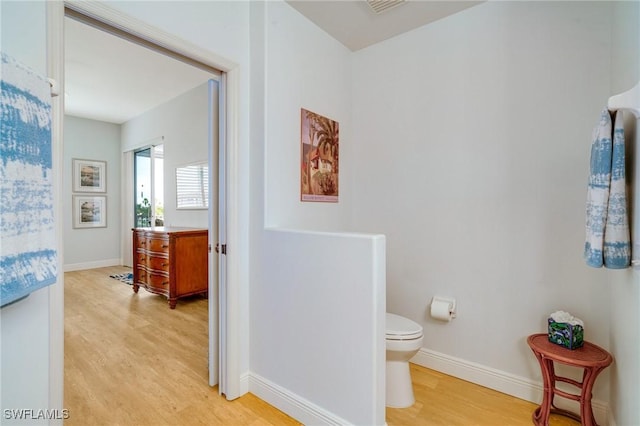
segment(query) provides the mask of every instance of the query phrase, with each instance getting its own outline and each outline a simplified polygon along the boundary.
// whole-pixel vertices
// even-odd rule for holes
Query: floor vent
[[[373,13],[379,14],[389,10],[405,3],[407,0],[367,0],[368,6],[375,12]]]

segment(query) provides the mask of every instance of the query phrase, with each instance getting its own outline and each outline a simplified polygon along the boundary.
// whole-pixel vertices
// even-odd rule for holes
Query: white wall
[[[251,350],[249,388],[253,392],[307,424],[331,423],[344,424],[384,424],[384,337],[383,330],[385,306],[384,273],[371,275],[372,268],[384,269],[384,254],[370,250],[380,244],[381,237],[280,230],[276,227],[303,230],[343,231],[348,229],[353,196],[351,175],[354,161],[351,125],[351,53],[284,2],[251,3],[252,96],[252,191],[250,305]],[[340,182],[338,203],[304,203],[300,201],[300,111],[302,107],[338,121],[340,128]]]
[[[616,359],[611,367],[611,392],[610,403],[612,420],[619,426],[632,426],[640,424],[640,409],[636,401],[640,400],[640,348],[637,343],[640,339],[640,272],[636,270],[628,270],[617,273],[612,272],[607,274],[606,283],[610,290],[611,309],[610,326],[610,349]],[[640,2],[617,2],[613,9],[613,23],[612,40],[613,52],[611,71],[611,95],[624,92],[636,84],[640,78]],[[632,222],[634,249],[635,254],[640,248],[640,154],[637,118],[625,112],[625,126],[628,163],[633,165],[628,171],[628,175],[634,176],[630,180],[632,194],[630,200],[635,218]]]
[[[252,392],[276,406],[286,411],[305,424],[338,424],[385,425],[385,368],[385,347],[384,343],[385,317],[385,236],[279,230],[266,230],[262,269],[266,277],[259,286],[254,286],[251,293],[252,371]],[[298,409],[299,405],[306,405],[302,411]],[[298,404],[287,404],[292,399]]]
[[[582,258],[585,231],[584,218],[591,132],[610,93],[611,7],[608,3],[576,2],[488,2],[353,54],[353,142],[358,155],[355,177],[353,223],[356,230],[381,232],[387,235],[387,310],[409,317],[424,326],[425,349],[535,383],[541,383],[540,369],[525,341],[529,334],[546,331],[546,316],[561,308],[585,320],[587,340],[609,347],[609,289],[605,282],[605,272],[586,267]],[[439,323],[428,316],[428,303],[433,295],[456,297],[459,317],[450,323]],[[595,399],[608,400],[608,370],[596,382]]]
[[[121,224],[121,170],[120,125],[66,115],[64,122],[64,178],[63,182],[64,198],[64,258],[66,271],[108,266],[121,264],[120,246]],[[107,195],[107,227],[73,229],[73,195]],[[73,193],[73,173],[72,158],[78,159],[106,161],[106,193]]]
[[[159,144],[161,139],[164,146],[164,210],[165,226],[180,226],[208,228],[208,221],[207,210],[176,210],[176,167],[199,162],[206,162],[208,158],[208,97],[207,84],[206,82],[177,97],[127,122],[122,124],[122,153],[149,145],[150,141],[154,141]]]
[[[352,204],[351,178],[354,148],[350,123],[351,119],[351,54],[347,49],[329,36],[284,2],[268,2],[266,6],[267,13],[266,44],[266,69],[264,78],[266,82],[264,183],[265,223],[269,226],[284,226],[293,228],[336,231],[348,229],[348,221]],[[300,202],[300,166],[301,162],[300,129],[301,107],[339,122],[340,142],[339,203]]]
[[[46,287],[32,293],[28,298],[3,308],[0,311],[0,406],[2,413],[2,424],[47,424],[47,421],[26,419],[24,420],[8,419],[4,417],[5,410],[30,408],[36,410],[49,408],[50,398],[55,399],[49,392],[49,379],[50,375],[49,354],[50,307],[49,302],[51,287]],[[46,51],[46,19],[44,2],[0,2],[1,50],[42,75],[47,74]],[[54,165],[54,174],[59,172]],[[24,31],[25,27],[29,27],[31,31]]]

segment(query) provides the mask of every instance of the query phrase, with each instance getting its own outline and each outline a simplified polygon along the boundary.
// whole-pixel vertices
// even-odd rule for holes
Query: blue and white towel
[[[613,269],[629,268],[631,259],[631,249],[627,210],[625,170],[625,154],[624,131],[622,113],[617,114],[612,132],[611,116],[608,110],[604,109],[601,113],[599,123],[594,130],[591,151],[591,163],[587,198],[586,219],[586,238],[584,255],[587,265],[594,267],[605,267]]]
[[[51,95],[49,82],[2,52],[0,74],[0,307],[13,302],[40,288],[55,283],[57,272],[57,260],[53,197],[51,120]]]

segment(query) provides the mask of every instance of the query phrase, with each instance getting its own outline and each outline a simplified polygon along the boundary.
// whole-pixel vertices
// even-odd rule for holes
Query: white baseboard
[[[543,387],[542,383],[537,382],[485,366],[423,348],[411,359],[411,362],[436,371],[458,378],[522,399],[538,404],[542,401]],[[592,406],[597,422],[604,426],[613,426],[607,403],[597,400],[592,400]],[[575,402],[558,397],[554,401],[557,407],[575,411]]]
[[[350,424],[349,422],[321,408],[309,401],[270,381],[254,373],[250,372],[248,377],[249,391],[258,397],[306,425],[333,425],[337,426]]]
[[[114,266],[118,266],[122,265],[122,260],[119,258],[115,259],[109,259],[97,261],[88,262],[71,264],[64,264],[64,272],[68,272],[82,270],[92,269],[97,268]]]
[[[423,348],[410,360],[413,363],[467,381],[525,400],[538,404],[542,401],[543,385],[541,383],[482,365]],[[248,391],[306,425],[349,425],[347,421],[319,407],[313,403],[266,379],[252,372],[244,373],[241,379],[241,388],[244,393]],[[601,426],[617,426],[612,414],[607,403],[599,400],[592,400],[592,406],[596,420]],[[576,411],[576,402],[557,397],[554,402],[558,408]]]
[[[251,373],[247,371],[247,372],[243,373],[240,378],[240,396],[241,396],[249,392],[249,383],[250,375]]]

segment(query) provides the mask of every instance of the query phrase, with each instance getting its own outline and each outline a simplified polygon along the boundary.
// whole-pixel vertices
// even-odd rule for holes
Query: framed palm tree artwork
[[[339,190],[339,123],[324,116],[301,108],[301,201],[324,202],[338,202]]]

